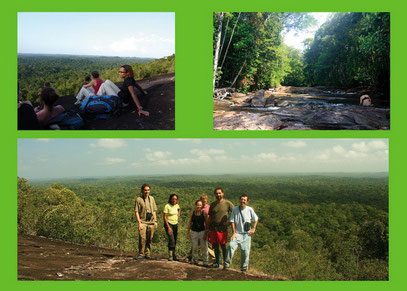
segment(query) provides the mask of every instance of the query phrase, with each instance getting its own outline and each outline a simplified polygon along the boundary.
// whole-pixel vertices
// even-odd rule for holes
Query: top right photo
[[[215,130],[390,130],[390,12],[214,12],[213,18],[213,125]]]

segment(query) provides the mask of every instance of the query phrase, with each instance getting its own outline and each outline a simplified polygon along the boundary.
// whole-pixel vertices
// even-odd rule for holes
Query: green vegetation
[[[137,58],[82,56],[60,55],[40,55],[22,54],[18,56],[18,80],[24,99],[32,101],[38,101],[38,93],[43,87],[45,82],[50,82],[52,87],[56,89],[57,93],[61,96],[70,95],[76,95],[84,81],[84,77],[94,71],[99,71],[100,77],[104,80],[108,79],[114,82],[122,82],[117,73],[121,65],[127,64],[131,64],[135,73],[135,79],[140,79],[175,72],[175,55],[160,59],[142,58]]]
[[[329,20],[317,30],[313,39],[307,39],[304,43],[307,49],[303,52],[285,45],[282,38],[282,34],[290,30],[300,31],[306,29],[315,23],[315,19],[308,13],[252,13],[221,13],[214,13],[214,31],[213,35],[214,47],[214,87],[235,87],[238,91],[245,92],[282,85],[293,86],[332,86],[342,88],[351,88],[362,86],[388,94],[390,86],[390,13],[333,13]]]
[[[190,244],[186,237],[187,219],[196,199],[203,193],[207,193],[210,201],[214,200],[213,189],[220,186],[225,189],[225,197],[237,205],[240,194],[247,192],[250,196],[250,204],[260,217],[257,233],[253,238],[250,268],[270,274],[284,276],[294,280],[388,280],[388,176],[320,176],[252,176],[227,175],[221,176],[122,177],[97,179],[65,179],[56,184],[49,182],[28,183],[26,179],[18,179],[18,233],[51,237],[78,243],[135,251],[137,244],[137,230],[133,210],[135,197],[140,195],[140,185],[147,181],[152,185],[152,193],[161,212],[171,193],[177,193],[182,211],[177,249],[179,256],[186,256],[190,249]],[[166,255],[166,237],[161,213],[159,213],[159,227],[154,238],[153,252]],[[240,255],[235,254],[234,268],[238,266]]]
[[[305,73],[307,77],[307,83],[313,86],[320,84],[334,86],[346,87],[367,86],[383,92],[389,92],[390,84],[390,13],[336,13],[332,18],[319,28],[314,38],[305,52]]]

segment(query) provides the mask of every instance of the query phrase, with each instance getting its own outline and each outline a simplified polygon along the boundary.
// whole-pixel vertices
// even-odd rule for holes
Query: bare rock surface
[[[385,105],[380,107],[372,106],[359,106],[359,98],[353,94],[348,96],[342,94],[338,96],[330,94],[326,95],[314,95],[325,91],[317,88],[299,87],[279,88],[282,92],[273,92],[268,95],[268,91],[260,90],[254,94],[240,97],[232,100],[214,101],[214,130],[317,130],[321,129],[336,130],[388,130],[390,126],[390,108]],[[303,92],[302,94],[286,92]]]
[[[49,280],[56,281],[67,280],[102,281],[117,280],[154,281],[189,281],[193,280],[200,281],[206,280],[215,281],[255,281],[288,280],[284,277],[271,276],[260,273],[241,272],[236,270],[225,270],[193,265],[183,262],[169,262],[165,259],[154,255],[152,260],[140,259],[134,260],[135,253],[112,250],[80,245],[42,237],[18,235],[18,280]]]

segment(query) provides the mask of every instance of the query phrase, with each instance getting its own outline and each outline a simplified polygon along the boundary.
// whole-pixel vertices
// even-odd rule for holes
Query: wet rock
[[[235,112],[226,112],[223,114],[219,114],[214,117],[214,129],[217,130],[275,130],[279,129],[283,124],[279,118],[272,115],[271,114],[265,115],[261,113]]]
[[[269,107],[277,105],[275,103],[275,98],[271,96],[267,98],[265,103],[264,107]]]
[[[264,97],[264,90],[259,90],[258,92],[254,94],[251,100],[251,106],[254,107],[264,107],[264,106],[266,103],[266,99]]]

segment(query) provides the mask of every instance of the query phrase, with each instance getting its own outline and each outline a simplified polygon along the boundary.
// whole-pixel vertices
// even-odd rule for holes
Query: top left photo
[[[71,12],[67,13],[53,12],[46,13],[22,12],[18,14],[18,130],[175,130],[175,13],[171,12],[113,12],[99,13]]]

